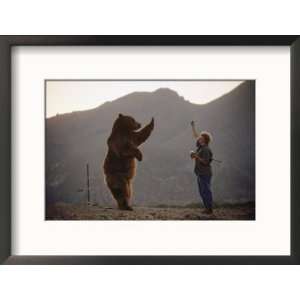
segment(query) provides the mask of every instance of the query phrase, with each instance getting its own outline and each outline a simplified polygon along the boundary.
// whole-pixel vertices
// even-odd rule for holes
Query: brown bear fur
[[[130,116],[119,114],[113,125],[112,131],[107,141],[108,149],[103,167],[105,176],[106,183],[118,205],[119,209],[131,210],[130,201],[132,194],[132,181],[135,175],[136,167],[135,157],[140,162],[142,159],[142,154],[138,147],[148,139],[154,127],[154,121],[153,117],[149,124],[139,131],[135,131],[141,128],[141,124],[135,121],[135,119]]]

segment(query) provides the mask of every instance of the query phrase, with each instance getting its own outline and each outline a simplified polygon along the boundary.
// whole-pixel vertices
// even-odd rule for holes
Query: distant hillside
[[[89,162],[91,175],[92,200],[101,204],[111,203],[111,197],[104,183],[102,171],[102,163],[107,150],[106,141],[111,131],[112,125],[118,114],[122,113],[131,115],[144,124],[148,123],[153,115],[155,119],[155,128],[151,137],[141,148],[144,154],[144,161],[138,164],[137,177],[134,182],[134,205],[183,205],[199,201],[196,182],[193,172],[193,162],[189,157],[189,151],[195,149],[195,142],[191,135],[190,120],[196,120],[197,129],[211,131],[214,140],[211,145],[215,158],[222,160],[221,164],[213,163],[214,178],[213,183],[214,196],[217,202],[243,202],[254,201],[255,187],[255,96],[254,81],[246,81],[229,93],[205,105],[193,104],[181,97],[173,90],[162,88],[154,92],[136,92],[125,96],[111,102],[107,102],[95,109],[55,116],[46,120],[46,194],[48,202],[59,201],[76,202],[87,197],[86,193],[80,190],[86,186],[86,163]]]

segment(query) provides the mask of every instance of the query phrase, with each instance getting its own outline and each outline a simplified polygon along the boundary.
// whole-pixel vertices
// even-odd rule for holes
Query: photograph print
[[[45,171],[46,189],[45,220],[97,220],[102,221],[125,220],[182,220],[186,221],[227,220],[255,220],[255,80],[78,80],[50,80],[45,80],[45,132],[46,166]]]

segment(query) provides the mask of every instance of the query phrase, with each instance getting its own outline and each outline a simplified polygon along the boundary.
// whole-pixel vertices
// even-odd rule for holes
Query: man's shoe
[[[207,209],[207,208],[202,212],[205,214],[213,214],[213,209],[211,208]]]

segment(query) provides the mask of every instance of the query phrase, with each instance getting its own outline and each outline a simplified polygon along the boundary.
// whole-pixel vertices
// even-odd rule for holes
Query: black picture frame
[[[300,36],[0,36],[0,162],[0,262],[4,264],[24,264],[28,265],[49,264],[101,264],[105,265],[116,264],[120,265],[127,264],[142,264],[146,265],[157,264],[161,265],[232,264],[283,264],[300,264],[300,187],[296,184],[300,178],[300,162],[297,156],[300,151],[300,43]],[[11,167],[11,86],[11,49],[15,46],[94,46],[104,46],[226,46],[290,46],[291,52],[291,174],[291,255],[285,256],[38,256],[16,256],[11,254]]]

